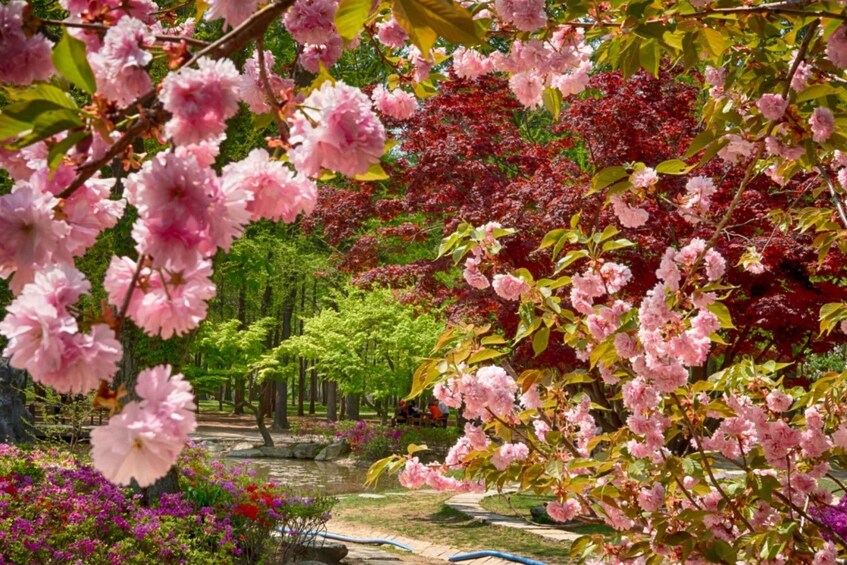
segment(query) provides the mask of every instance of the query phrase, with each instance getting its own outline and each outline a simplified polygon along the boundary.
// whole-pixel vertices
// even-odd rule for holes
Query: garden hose
[[[356,538],[325,532],[313,531],[303,532],[308,535],[314,535],[333,540],[366,545],[391,545],[410,552],[415,552],[412,548],[406,545],[389,539],[365,538]]]
[[[545,563],[535,560],[510,554],[497,551],[487,550],[455,555],[449,558],[449,562],[455,562],[488,557],[496,557],[526,565],[546,565]]]

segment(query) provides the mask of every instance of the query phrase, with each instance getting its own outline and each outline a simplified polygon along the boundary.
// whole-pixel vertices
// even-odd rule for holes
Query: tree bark
[[[332,381],[326,381],[326,394],[325,398],[327,413],[327,420],[333,422],[337,421],[338,418],[337,413],[337,384]]]
[[[314,416],[315,412],[315,405],[318,387],[317,386],[317,374],[316,370],[314,366],[314,362],[313,360],[310,372],[310,386],[309,409],[309,414]]]
[[[275,390],[276,394],[273,429],[278,432],[290,428],[287,415],[288,397],[287,380],[277,380]],[[285,297],[282,307],[282,326],[281,330],[280,341],[284,341],[291,337],[292,329],[292,319],[294,310],[296,303],[296,294],[289,291]]]
[[[5,358],[0,358],[0,442],[13,443],[20,443],[32,441],[32,414],[26,409],[24,389],[27,381],[26,372],[12,368],[9,364],[9,360]]]
[[[234,414],[239,415],[244,414],[245,394],[245,378],[236,376],[235,381]],[[241,324],[242,329],[246,327],[247,323],[246,316],[246,293],[247,289],[246,282],[242,281],[239,291],[238,302],[238,310],[237,317]]]
[[[346,419],[351,420],[360,420],[359,399],[359,395],[356,393],[351,393],[347,395],[346,402]]]

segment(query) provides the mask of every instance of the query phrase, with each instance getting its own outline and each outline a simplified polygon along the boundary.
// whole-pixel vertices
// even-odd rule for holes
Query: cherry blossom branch
[[[736,506],[735,502],[728,496],[716,478],[704,450],[702,446],[702,438],[696,430],[679,398],[675,393],[669,394],[679,409],[687,428],[695,440],[697,450],[700,455],[702,463],[708,475],[710,480],[720,495],[728,504],[732,512],[741,523],[751,532],[755,531],[752,525]]]
[[[841,196],[838,191],[832,178],[828,171],[821,164],[820,168],[821,176],[823,176],[842,225],[847,229],[847,210],[846,210]]]
[[[134,140],[148,130],[164,121],[168,115],[156,101],[156,89],[154,88],[131,103],[128,108],[150,105],[150,110],[146,113],[142,111],[140,119],[117,140],[101,158],[85,163],[77,168],[77,175],[71,185],[60,194],[59,198],[67,198],[118,155],[131,145]],[[258,34],[263,34],[277,16],[294,4],[294,0],[275,0],[255,13],[239,26],[208,46],[194,54],[192,58],[182,66],[189,66],[195,63],[202,57],[206,56],[216,59],[225,57],[239,50]]]
[[[754,176],[753,172],[757,163],[762,157],[764,150],[764,145],[760,142],[759,146],[745,173],[744,177],[732,201],[716,227],[714,233],[704,248],[711,249],[717,242],[739,204],[747,186]],[[786,83],[782,92],[782,98],[787,101],[791,92],[791,83],[796,72],[803,60],[820,22],[816,20],[810,24],[806,34],[786,77]],[[772,122],[765,133],[765,138],[775,128],[776,124]]]
[[[773,496],[780,499],[784,503],[791,508],[801,516],[817,526],[820,529],[825,530],[831,534],[843,547],[847,548],[847,542],[844,538],[828,525],[814,518],[784,495],[780,492],[775,490],[773,492]]]
[[[40,22],[47,25],[52,25],[70,28],[93,30],[104,33],[109,30],[112,26],[97,23],[77,22],[71,22],[62,20],[46,19],[41,19]],[[179,43],[184,42],[187,44],[202,47],[210,46],[209,42],[186,36],[182,36],[162,34],[155,34],[156,41]]]
[[[136,268],[129,285],[128,289],[117,318],[119,326],[119,329],[121,329],[126,318],[132,296],[136,287],[145,263],[147,259],[146,255],[143,254],[139,256]]]
[[[189,0],[172,7],[168,8],[164,8],[151,14],[155,16],[166,14],[180,9],[188,6],[194,4],[194,0]]]
[[[285,125],[280,116],[280,106],[272,87],[268,75],[267,66],[265,60],[264,38],[260,36],[256,40],[260,81],[261,81],[267,101],[271,108],[273,117],[277,125],[279,133],[282,137],[286,130]]]

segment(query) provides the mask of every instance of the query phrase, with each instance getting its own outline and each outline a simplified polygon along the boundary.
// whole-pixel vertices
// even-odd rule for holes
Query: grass
[[[333,511],[333,519],[369,527],[384,532],[451,546],[464,551],[491,549],[537,559],[553,565],[568,563],[568,544],[545,539],[533,534],[515,529],[484,524],[446,506],[444,502],[452,496],[448,494],[404,493],[379,499],[361,498],[354,495],[343,497]]]
[[[222,414],[227,415],[232,414],[232,406],[224,404],[223,410],[219,410],[219,402],[214,399],[203,399],[198,402],[200,413],[207,414]],[[326,419],[327,412],[326,407],[317,402],[315,407],[316,413],[312,415],[308,414],[308,404],[307,402],[305,408],[306,414],[304,418]],[[361,407],[360,412],[361,419],[374,420],[378,420],[378,416],[375,411],[366,407]],[[288,404],[288,414],[289,418],[296,417],[296,404]]]
[[[541,506],[554,499],[552,497],[529,494],[505,494],[488,496],[482,499],[480,506],[486,510],[501,515],[521,518],[525,520],[552,526],[582,535],[588,535],[596,533],[610,535],[614,532],[608,526],[588,524],[563,526],[550,519],[535,520],[531,514],[531,508]]]

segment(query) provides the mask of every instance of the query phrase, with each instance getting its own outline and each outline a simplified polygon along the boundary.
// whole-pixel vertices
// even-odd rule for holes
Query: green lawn
[[[534,507],[542,506],[553,499],[552,497],[521,493],[523,494],[508,494],[487,496],[479,503],[482,508],[500,515],[516,517],[535,522],[558,527],[574,533],[587,535],[595,533],[612,534],[613,530],[607,526],[588,524],[575,526],[569,525],[565,528],[550,519],[533,520],[530,509]]]
[[[452,494],[427,494],[407,493],[402,495],[392,495],[379,499],[360,498],[354,495],[342,497],[333,511],[333,519],[366,526],[382,532],[391,533],[450,546],[466,551],[490,549],[497,550],[537,559],[553,565],[567,563],[568,545],[515,529],[484,524],[446,506],[444,503]]]

